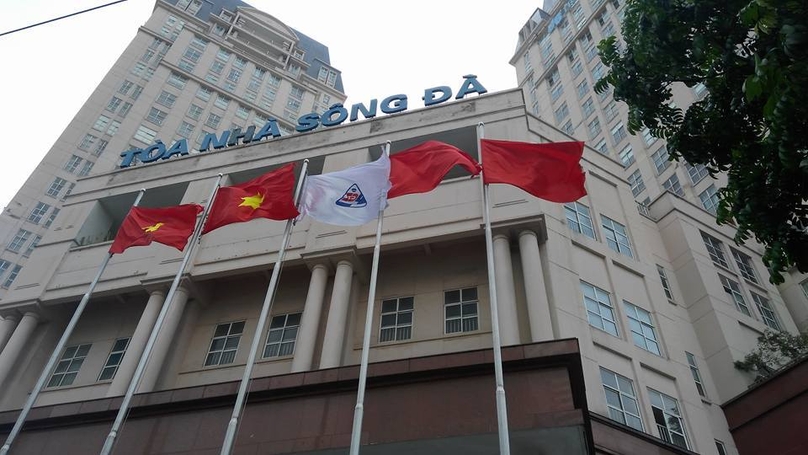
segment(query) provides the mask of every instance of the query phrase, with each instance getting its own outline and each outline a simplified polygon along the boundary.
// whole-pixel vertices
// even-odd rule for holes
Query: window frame
[[[652,408],[652,412],[659,436],[658,437],[664,441],[685,449],[689,450],[690,447],[685,426],[685,422],[681,412],[679,404],[677,399],[668,395],[648,387],[648,391]],[[669,419],[674,419],[678,420],[681,432],[676,432],[684,441],[684,447],[673,441],[669,433],[673,432],[668,426]],[[669,413],[667,400],[671,401],[673,405],[673,409],[676,413]],[[661,425],[657,419],[658,416],[655,410],[661,412],[664,425]],[[665,430],[664,434],[660,427],[662,426]],[[655,401],[661,402],[661,407]]]
[[[73,385],[84,361],[87,357],[92,346],[90,342],[66,347],[61,356],[59,361],[54,368],[45,387],[50,389],[54,389]],[[73,370],[74,363],[78,365]],[[69,380],[65,379],[72,374]],[[63,364],[65,366],[60,372]],[[60,375],[56,381],[57,375]]]
[[[626,300],[623,300],[624,308],[627,317],[629,321],[629,329],[635,346],[639,347],[651,353],[663,357],[661,343],[655,329],[652,317],[650,312]]]
[[[644,433],[644,423],[641,416],[639,400],[633,386],[633,381],[629,378],[600,366],[601,384],[603,388],[607,407],[609,414],[608,418],[612,420],[635,429]],[[616,396],[619,402],[619,408],[615,405],[609,402],[609,390]],[[626,414],[634,418],[639,424],[639,428],[629,423]],[[636,409],[636,414],[627,409],[626,402],[630,403],[633,402]],[[614,384],[608,383],[603,375],[606,374],[614,376]],[[612,411],[622,417],[622,421],[614,417]],[[629,391],[623,390],[623,382],[627,383]]]
[[[378,339],[379,343],[389,343],[399,341],[404,341],[412,339],[412,333],[414,325],[414,296],[404,296],[395,298],[383,299],[381,303],[379,319],[379,334]],[[385,316],[393,316],[393,321],[392,325],[385,325]],[[385,331],[392,333],[392,338],[388,338],[384,337]],[[391,311],[389,308],[389,303],[393,303],[394,307]],[[407,317],[401,318],[404,315],[408,315],[409,322],[406,321]],[[404,319],[403,323],[399,319]]]
[[[604,232],[604,238],[606,241],[608,247],[614,251],[633,259],[634,258],[633,254],[634,254],[626,226],[610,218],[605,215],[601,214],[601,225]],[[609,225],[606,224],[608,220]]]
[[[234,364],[241,338],[244,332],[246,321],[241,321],[235,321],[216,324],[210,343],[203,362],[203,367],[220,367],[224,365]],[[214,347],[216,340],[224,340],[221,345],[221,348],[215,349]],[[231,339],[237,339],[235,346],[228,347],[228,342]],[[224,334],[216,335],[220,333],[219,327],[227,326],[227,330]],[[239,327],[238,332],[234,331],[234,326]],[[223,362],[225,358],[225,354],[228,354],[227,361]],[[210,360],[215,357],[215,361]]]
[[[582,294],[584,307],[589,325],[597,329],[616,337],[619,337],[620,330],[619,330],[614,306],[611,301],[610,294],[606,291],[588,282],[581,280],[580,287]],[[597,312],[592,309],[588,303],[589,301],[597,308]],[[610,318],[605,318],[603,312],[607,310]],[[614,332],[610,331],[605,327],[613,327]],[[610,323],[608,326],[604,325],[604,319]],[[591,296],[585,291],[591,288]],[[600,299],[605,295],[605,301]],[[593,322],[593,318],[600,323]]]
[[[106,381],[112,381],[115,377],[124,357],[132,337],[123,337],[117,339],[114,341],[106,360],[99,373],[97,380],[97,382]],[[109,378],[104,378],[105,371],[107,371],[112,368],[112,374]],[[112,356],[120,354],[116,361],[111,362]],[[119,342],[124,341],[124,347],[119,349]]]
[[[443,307],[444,333],[445,335],[475,332],[480,330],[480,321],[479,298],[477,285],[472,287],[458,288],[444,291],[444,303]],[[458,316],[448,316],[449,308],[460,307],[460,312]],[[450,330],[450,323],[456,321],[460,321],[459,330]],[[458,292],[458,301],[449,302],[449,295],[454,292]],[[469,306],[474,305],[473,313],[464,313],[465,306]],[[466,293],[473,291],[474,298],[464,299]],[[467,321],[471,321],[467,327]]]

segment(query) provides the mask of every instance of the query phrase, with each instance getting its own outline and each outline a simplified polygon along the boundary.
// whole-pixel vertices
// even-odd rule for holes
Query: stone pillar
[[[506,346],[520,344],[519,330],[517,317],[516,300],[510,249],[510,242],[508,236],[501,234],[496,234],[493,239],[495,278],[496,285],[501,346]]]
[[[312,368],[314,350],[317,338],[317,334],[328,276],[328,268],[322,264],[317,264],[312,269],[310,283],[300,324],[291,371],[293,372],[308,371]]]
[[[124,395],[128,388],[153,327],[165,299],[165,291],[161,290],[152,291],[136,328],[131,338],[125,354],[112,382],[107,392],[108,397]]]
[[[182,286],[178,286],[171,302],[165,302],[170,306],[156,340],[140,384],[136,391],[139,393],[144,393],[153,391],[160,374],[163,369],[165,358],[173,342],[189,296],[189,290]]]
[[[0,353],[2,353],[3,349],[14,331],[18,323],[19,319],[16,315],[8,315],[3,318],[0,322]]]
[[[22,317],[19,323],[13,333],[8,340],[5,347],[0,355],[0,388],[10,374],[17,360],[23,349],[28,348],[30,339],[39,321],[39,315],[33,312],[26,312]]]
[[[341,358],[345,339],[353,270],[353,265],[348,260],[342,260],[337,265],[331,299],[320,362],[321,369],[341,366]]]
[[[549,302],[546,291],[538,243],[538,238],[535,232],[531,230],[525,230],[519,233],[519,246],[526,296],[528,316],[532,342],[546,341],[554,339]]]

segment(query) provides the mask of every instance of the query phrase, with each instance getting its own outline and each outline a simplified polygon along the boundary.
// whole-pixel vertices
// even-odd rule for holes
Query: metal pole
[[[484,123],[479,123],[477,129],[477,145],[479,153],[479,163],[483,165],[483,169],[480,173],[480,178],[482,189],[484,212],[486,251],[488,273],[490,306],[492,331],[496,389],[495,395],[496,401],[500,455],[509,455],[510,451],[506,399],[504,384],[498,315],[492,235],[490,219],[489,202],[489,187],[485,184],[483,179],[484,166],[482,156],[481,142],[484,132]]]
[[[240,385],[233,411],[227,427],[226,433],[220,455],[228,455],[232,453],[238,429],[239,419],[245,404],[249,384],[266,321],[271,310],[284,257],[294,223],[294,218],[287,221],[281,242],[277,260],[273,269],[268,288],[259,317],[256,329],[253,338],[247,362]],[[305,159],[294,195],[294,202],[297,206],[306,176],[309,160]]]
[[[113,254],[109,252],[102,262],[98,270],[87,291],[83,296],[65,330],[43,370],[38,380],[28,398],[24,406],[4,444],[0,449],[0,455],[6,455],[8,452],[16,437],[20,432],[29,413],[43,388],[50,373],[52,371],[84,310],[94,290]],[[139,203],[146,189],[140,189],[132,206],[136,207]]]
[[[173,297],[199,237],[203,226],[221,182],[223,176],[220,172],[202,216],[196,227],[187,247],[185,255],[178,271],[172,283],[162,307],[132,378],[112,427],[101,450],[101,455],[108,455],[112,452],[119,431],[128,412],[130,402],[142,377],[152,349],[170,306]]]
[[[366,316],[360,365],[360,372],[358,389],[352,431],[349,455],[358,455],[361,442],[361,433],[364,409],[364,398],[366,386],[370,344],[373,317],[380,251],[380,243],[382,234],[383,218],[385,208],[385,204],[381,204],[379,210],[374,249],[373,253],[371,274],[368,297]],[[383,152],[389,157],[390,151],[390,141],[386,141]]]

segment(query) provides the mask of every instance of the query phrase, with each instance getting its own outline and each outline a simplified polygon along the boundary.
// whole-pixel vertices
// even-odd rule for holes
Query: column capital
[[[505,235],[513,239],[518,239],[524,231],[531,231],[536,234],[539,243],[543,243],[547,239],[546,229],[546,225],[543,213],[542,215],[533,216],[507,220],[499,221],[492,223],[492,233],[495,235]]]

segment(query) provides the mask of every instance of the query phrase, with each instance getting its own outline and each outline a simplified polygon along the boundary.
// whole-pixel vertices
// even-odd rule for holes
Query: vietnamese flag
[[[437,187],[445,175],[456,165],[460,165],[473,175],[479,174],[480,170],[479,164],[470,156],[454,146],[438,141],[428,141],[421,144],[392,155],[390,159],[391,163],[390,180],[392,186],[388,193],[388,199],[409,194],[428,192]]]
[[[501,183],[513,185],[539,198],[554,202],[564,203],[575,201],[587,194],[584,185],[585,175],[580,165],[584,144],[583,142],[530,143],[482,139],[481,148],[484,184]]]
[[[132,207],[122,223],[110,248],[109,252],[113,254],[121,253],[131,246],[142,246],[149,245],[153,241],[174,247],[182,251],[186,245],[196,226],[197,216],[203,210],[202,206],[195,204],[187,204],[170,207],[158,208]]]
[[[277,169],[244,183],[219,189],[202,232],[204,234],[229,224],[248,221],[258,218],[266,218],[276,220],[288,220],[296,217],[300,214],[294,204],[293,195],[295,179],[294,172],[294,162]]]

